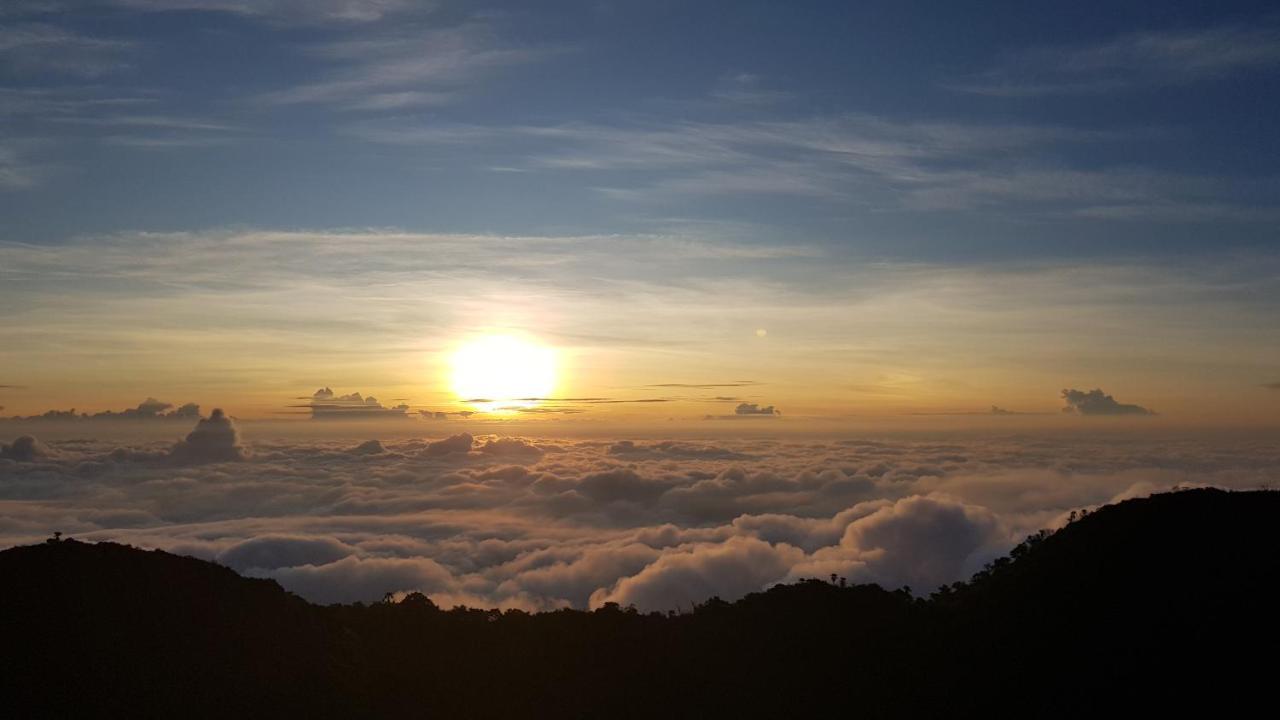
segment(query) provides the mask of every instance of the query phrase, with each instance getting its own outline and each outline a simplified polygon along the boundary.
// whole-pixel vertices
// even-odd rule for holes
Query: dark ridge
[[[397,603],[317,607],[287,593],[272,581],[245,578],[213,563],[113,544],[58,541],[0,552],[0,713],[7,717],[807,717],[1061,717],[1092,713],[1245,715],[1270,705],[1278,634],[1274,606],[1280,586],[1280,561],[1274,527],[1280,516],[1280,493],[1190,490],[1102,507],[1053,534],[1039,533],[976,576],[919,600],[904,590],[812,580],[772,588],[729,604],[714,598],[683,615],[643,614],[624,608],[534,614],[457,608],[446,612],[416,593]]]

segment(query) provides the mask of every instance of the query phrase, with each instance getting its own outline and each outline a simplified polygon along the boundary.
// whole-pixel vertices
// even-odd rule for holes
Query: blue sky
[[[449,395],[439,370],[458,339],[487,331],[528,333],[563,350],[569,390],[580,396],[748,378],[765,389],[748,400],[815,416],[984,409],[990,405],[1054,413],[1061,388],[1103,388],[1123,401],[1187,416],[1273,418],[1280,367],[1280,275],[1276,251],[1280,183],[1280,12],[1263,2],[946,2],[411,2],[396,0],[8,0],[0,13],[0,297],[11,324],[0,367],[8,412],[129,407],[150,394],[271,413],[287,398],[327,386],[438,405]]]
[[[1268,246],[1274,242],[1280,110],[1280,16],[1264,3],[1110,3],[1092,8],[1060,3],[829,3],[689,2],[423,3],[380,1],[105,0],[8,4],[0,37],[0,80],[4,95],[0,207],[8,240],[46,243],[77,235],[128,230],[172,231],[231,226],[267,228],[393,227],[431,232],[558,233],[653,232],[695,224],[718,224],[744,240],[792,238],[877,257],[947,259],[1167,253]]]

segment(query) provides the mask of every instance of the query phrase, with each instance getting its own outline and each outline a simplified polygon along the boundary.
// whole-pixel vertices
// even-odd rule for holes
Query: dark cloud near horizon
[[[313,420],[353,420],[399,418],[408,418],[409,406],[405,404],[389,407],[384,406],[373,396],[364,397],[358,392],[338,396],[331,388],[326,386],[315,391],[310,398],[301,398],[309,400],[308,404],[292,406],[309,410]]]
[[[1062,389],[1061,396],[1067,405],[1061,410],[1065,413],[1073,413],[1083,415],[1155,415],[1153,411],[1139,405],[1120,403],[1100,389],[1085,391],[1074,389]]]
[[[77,414],[74,408],[66,411],[51,410],[39,415],[0,418],[2,420],[27,422],[34,421],[88,421],[111,420],[192,420],[201,417],[199,404],[187,403],[176,407],[172,404],[149,397],[135,407],[119,411],[105,411],[92,414],[84,413]]]
[[[704,420],[760,419],[779,418],[781,413],[774,405],[763,406],[757,403],[740,402],[735,408],[733,415],[705,415]]]
[[[498,410],[507,411],[511,411],[522,414],[530,414],[534,415],[543,414],[581,414],[587,411],[578,408],[564,407],[552,407],[536,406],[532,407],[524,406],[510,406],[501,408]]]
[[[743,402],[736,406],[735,410],[735,414],[740,415],[775,415],[780,414],[773,405],[763,407],[755,403],[747,403]]]
[[[465,419],[477,414],[473,411],[468,410],[456,411],[443,411],[419,410],[418,415],[423,418],[429,420],[447,420],[453,417],[457,417]]]
[[[739,416],[757,416],[774,417],[782,415],[773,405],[766,406],[762,406],[756,403],[751,403],[741,402],[735,408],[734,415]]]
[[[917,416],[1019,416],[1050,415],[1054,413],[1040,412],[1020,411],[1010,410],[993,404],[988,411],[964,411],[916,412],[910,413],[910,415]]]
[[[1280,381],[1276,381],[1278,382],[1265,383],[1261,386],[1268,389],[1276,390],[1280,390]]]

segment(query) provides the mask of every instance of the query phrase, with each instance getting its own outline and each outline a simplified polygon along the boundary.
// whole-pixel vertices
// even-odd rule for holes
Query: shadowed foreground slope
[[[594,612],[441,611],[419,594],[396,604],[315,607],[283,591],[272,581],[247,579],[212,563],[105,543],[54,542],[0,552],[0,704],[35,715],[496,717],[925,716],[1069,715],[1083,710],[1152,712],[1201,706],[1217,714],[1242,714],[1248,700],[1266,700],[1275,665],[1280,558],[1273,528],[1280,517],[1280,493],[1192,490],[1108,506],[1056,532],[1031,539],[969,582],[944,589],[925,601],[874,586],[841,586],[817,580],[777,587],[730,604],[712,600],[684,616],[644,615],[612,607]]]

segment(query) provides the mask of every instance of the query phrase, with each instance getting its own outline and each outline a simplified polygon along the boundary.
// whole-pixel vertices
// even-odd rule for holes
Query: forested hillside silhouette
[[[395,602],[318,607],[285,592],[274,581],[244,578],[214,563],[118,545],[60,540],[0,552],[0,713],[7,717],[730,717],[1033,717],[1202,710],[1218,716],[1269,711],[1276,661],[1280,493],[1199,489],[1130,500],[1086,514],[1055,533],[1038,533],[967,582],[943,588],[926,598],[828,577],[779,586],[730,603],[713,598],[685,614],[644,614],[623,608],[541,613],[439,608],[419,593]]]

